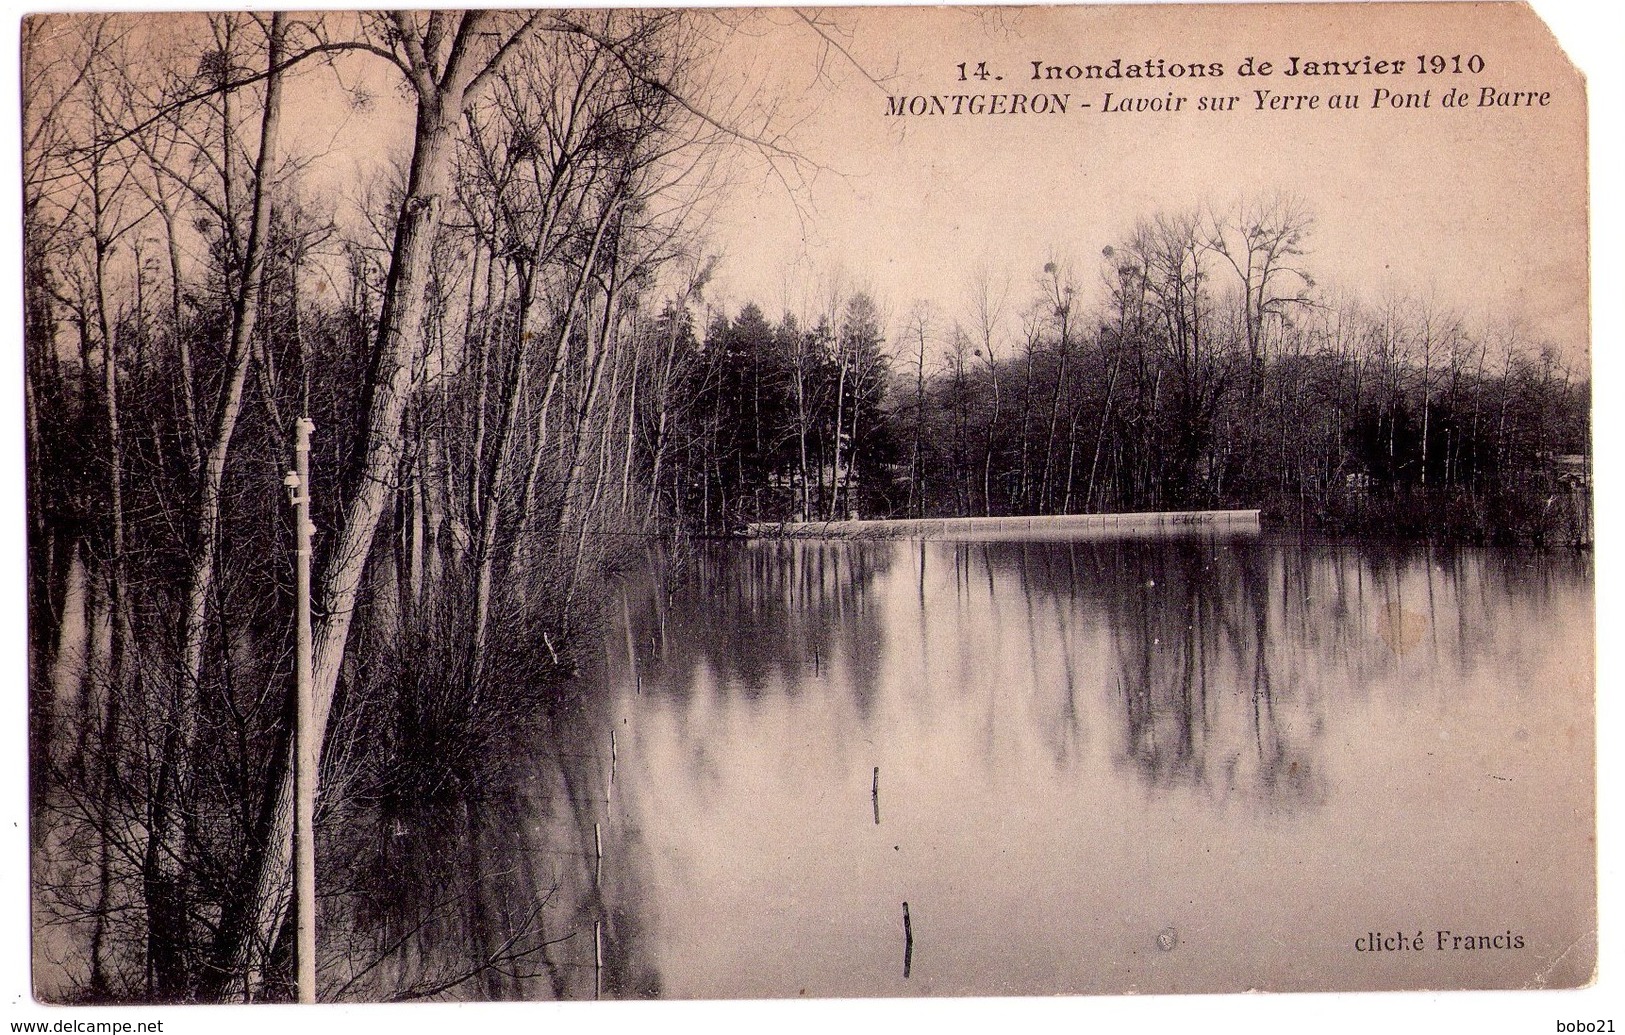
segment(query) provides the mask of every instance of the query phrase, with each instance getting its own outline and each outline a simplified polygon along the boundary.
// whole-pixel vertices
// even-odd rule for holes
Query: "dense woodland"
[[[478,782],[482,743],[574,675],[606,581],[651,538],[733,533],[752,520],[1257,506],[1294,527],[1487,541],[1582,542],[1589,538],[1585,473],[1589,386],[1555,351],[1419,302],[1338,299],[1310,280],[1311,214],[1290,198],[1146,217],[1092,269],[1055,264],[979,279],[958,298],[893,312],[871,294],[836,289],[805,313],[712,309],[703,216],[732,157],[786,161],[779,139],[736,117],[699,73],[722,23],[691,11],[30,18],[24,25],[24,213],[32,779],[37,930],[64,979],[50,994],[93,1001],[276,998],[288,995],[293,529],[285,484],[297,418],[313,419],[315,682],[322,757],[319,860],[326,874],[368,874],[370,845],[408,808]],[[532,916],[507,917],[439,971],[406,961],[404,936],[326,885],[324,932],[345,963],[323,971],[325,997],[492,993],[540,966],[547,942]],[[319,81],[335,106],[366,110],[379,80],[412,107],[397,177],[357,187],[358,220],[308,182],[320,156],[291,149],[289,93]]]
[[[755,304],[711,321],[698,357],[685,438],[690,473],[685,514],[718,531],[758,520],[1059,514],[1260,507],[1268,523],[1296,530],[1437,541],[1582,545],[1589,542],[1589,382],[1553,346],[1528,340],[1517,327],[1412,298],[1361,299],[1322,290],[1312,278],[1313,215],[1296,199],[1272,195],[1231,206],[1147,215],[1091,269],[1050,262],[1028,274],[982,275],[967,285],[956,311],[922,301],[894,319],[884,342],[874,302],[860,292],[807,327],[791,315],[771,324]]]
[[[292,511],[285,488],[296,418],[312,418],[316,725],[324,729],[319,856],[328,875],[365,868],[358,855],[402,804],[473,782],[481,741],[571,676],[600,582],[637,534],[665,525],[668,511],[653,486],[670,482],[690,341],[661,306],[681,311],[703,283],[692,226],[726,149],[763,151],[698,77],[716,19],[651,12],[34,18],[25,23],[25,227],[31,684],[38,925],[69,975],[50,994],[97,999],[187,1000],[286,996],[291,827]],[[397,177],[358,186],[359,221],[305,186],[316,156],[288,149],[290,91],[316,83],[335,116],[370,107],[381,82],[412,106]],[[335,978],[324,994],[375,997],[452,993],[475,974],[539,967],[540,931],[517,921],[483,950],[431,974],[369,963],[353,939],[330,973],[367,973],[356,987]],[[355,928],[379,961],[406,951],[385,924]],[[336,905],[323,937],[343,943]]]

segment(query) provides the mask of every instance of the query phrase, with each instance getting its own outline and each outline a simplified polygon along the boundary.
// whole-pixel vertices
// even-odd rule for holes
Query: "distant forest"
[[[790,315],[771,322],[756,303],[712,318],[697,341],[688,312],[663,313],[685,363],[681,407],[656,453],[669,459],[659,487],[683,525],[711,532],[735,531],[748,522],[847,518],[1062,514],[1257,507],[1271,524],[1307,531],[1449,541],[1580,545],[1589,542],[1589,380],[1552,347],[1416,298],[1364,300],[1321,290],[1307,269],[1313,220],[1303,203],[1277,195],[1219,212],[1195,209],[1145,216],[1122,243],[1105,249],[1098,272],[1051,264],[998,286],[985,274],[968,288],[959,319],[921,302],[897,320],[887,342],[876,301],[861,292],[834,298],[809,327]]]

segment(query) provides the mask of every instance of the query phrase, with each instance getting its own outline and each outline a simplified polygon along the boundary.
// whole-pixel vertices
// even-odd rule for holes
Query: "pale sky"
[[[707,248],[722,257],[706,300],[733,309],[753,299],[775,318],[786,305],[805,314],[831,277],[874,293],[893,321],[893,337],[912,303],[929,299],[945,319],[967,316],[966,282],[983,265],[1008,280],[1011,313],[1028,302],[1046,261],[1070,262],[1089,302],[1101,297],[1101,250],[1124,239],[1138,217],[1282,192],[1299,196],[1315,216],[1304,264],[1320,284],[1375,302],[1389,295],[1414,295],[1469,319],[1517,320],[1530,341],[1549,341],[1583,367],[1588,358],[1585,94],[1582,80],[1532,12],[1517,5],[1444,4],[1266,6],[1224,4],[1206,7],[922,8],[844,8],[817,15],[842,54],[791,8],[764,10],[743,19],[723,43],[711,78],[719,96],[748,97],[728,118],[756,129],[771,102],[786,145],[806,160],[786,178],[742,148],[731,189],[715,206]],[[339,108],[328,75],[300,76],[289,95],[305,94],[312,116],[289,128],[290,147],[328,152],[310,178],[350,197],[410,145],[410,112],[377,59],[353,58],[344,74],[373,80],[374,103],[364,112]],[[887,116],[888,96],[1014,93],[1068,93],[1066,116]],[[1030,64],[1104,64],[1116,58],[1224,65],[1221,77],[1033,83]],[[1404,59],[1402,73],[1288,78],[1278,72],[1290,58]],[[1254,90],[1357,96],[1357,111],[1260,111]],[[1417,54],[1481,56],[1484,71],[1418,75]],[[1485,88],[1549,92],[1545,106],[1509,108],[1477,105]],[[1106,91],[1115,98],[1184,97],[1178,112],[1105,112]],[[1372,109],[1376,89],[1429,94],[1426,110]],[[958,81],[961,60],[970,74],[981,60],[1004,81]],[[1269,77],[1237,75],[1247,56],[1278,66]],[[1237,98],[1227,113],[1197,110],[1208,96]],[[1447,109],[1440,102],[1453,86],[1467,92],[1469,107]]]
[[[1012,301],[1025,302],[1046,260],[1073,260],[1085,289],[1098,289],[1101,248],[1120,241],[1140,216],[1282,190],[1300,196],[1316,214],[1306,264],[1318,280],[1374,301],[1390,292],[1419,295],[1474,315],[1520,315],[1531,337],[1549,339],[1570,356],[1585,356],[1588,338],[1584,87],[1541,25],[1523,8],[1462,5],[1292,9],[1234,6],[1205,8],[1089,8],[1012,10],[992,19],[962,10],[846,10],[829,16],[850,34],[842,45],[868,72],[887,76],[883,91],[836,54],[823,84],[809,74],[822,40],[788,11],[769,51],[772,65],[818,106],[796,130],[797,148],[822,166],[802,200],[806,223],[781,185],[760,170],[720,214],[714,238],[725,255],[715,293],[737,300],[758,298],[771,313],[785,283],[836,269],[871,287],[896,314],[921,297],[956,314],[969,272],[984,263],[1011,276]],[[1056,90],[1095,107],[1063,116],[886,116],[887,95]],[[1030,64],[1102,63],[1115,57],[1224,63],[1226,75],[1216,79],[1032,83]],[[1248,54],[1281,65],[1290,56],[1405,58],[1406,73],[1332,78],[1239,77],[1234,70]],[[1355,111],[1258,112],[1254,89],[1297,94],[1354,93],[1362,105]],[[1483,56],[1485,72],[1422,76],[1412,72],[1418,52]],[[1187,97],[1178,113],[1102,112],[1106,90],[1118,97]],[[1475,106],[1484,88],[1550,91],[1548,106],[1516,109]],[[1370,109],[1377,86],[1399,93],[1432,90],[1427,110]],[[961,61],[986,61],[1003,83],[956,82]],[[1198,97],[1239,96],[1229,113],[1198,112]],[[1474,107],[1445,109],[1439,102],[1452,85],[1469,92]]]

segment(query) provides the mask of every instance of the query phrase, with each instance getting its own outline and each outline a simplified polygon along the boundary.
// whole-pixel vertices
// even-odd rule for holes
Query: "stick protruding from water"
[[[906,980],[910,977],[913,940],[911,918],[908,904],[905,900],[902,905],[905,945],[904,968],[903,975]]]

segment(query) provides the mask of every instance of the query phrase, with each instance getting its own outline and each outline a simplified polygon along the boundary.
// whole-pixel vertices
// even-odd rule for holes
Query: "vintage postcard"
[[[1598,901],[1587,85],[1535,12],[1516,2],[1272,5],[50,13],[26,17],[20,34],[31,986],[40,1004],[849,998],[1576,989],[1598,975]]]

